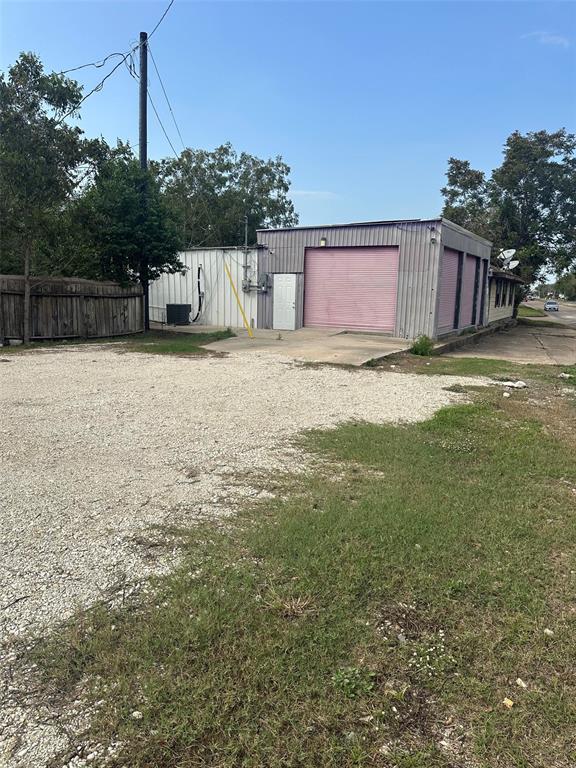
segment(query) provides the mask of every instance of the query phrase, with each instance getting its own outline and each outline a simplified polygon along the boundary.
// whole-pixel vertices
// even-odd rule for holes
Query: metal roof
[[[517,283],[527,284],[525,280],[511,272],[505,270],[491,265],[491,276],[494,277],[505,278]]]
[[[467,235],[471,236],[475,239],[491,246],[492,242],[481,236],[441,216],[440,217],[423,219],[417,218],[411,219],[389,220],[379,220],[323,225],[313,225],[264,229],[264,228],[255,230],[260,233],[269,232],[267,233],[313,230],[322,230],[385,226],[397,226],[415,224],[441,224]]]
[[[271,228],[265,228],[257,229],[258,232],[272,232],[281,231],[304,230],[320,229],[341,228],[381,225],[407,224],[414,223],[439,223],[443,220],[439,217],[430,219],[421,219],[417,218],[413,219],[389,220],[378,220],[322,225],[314,225],[287,227]]]

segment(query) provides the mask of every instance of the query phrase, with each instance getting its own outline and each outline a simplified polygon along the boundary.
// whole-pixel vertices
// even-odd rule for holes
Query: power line
[[[153,64],[155,70],[157,75],[168,107],[177,132],[184,150],[186,147],[172,108],[172,107],[165,88],[157,66],[152,52],[149,45],[148,48]]]
[[[169,4],[160,18],[156,25],[148,36],[149,40],[156,31],[161,24],[172,6],[174,2],[174,0],[170,0]]]
[[[83,102],[95,93],[101,91],[106,81],[122,64],[125,64],[127,59],[130,59],[130,65],[126,65],[128,70],[132,77],[135,77],[135,69],[132,60],[132,56],[136,50],[140,49],[140,42],[131,48],[125,53],[121,53],[115,52],[108,55],[103,59],[85,64],[63,71],[57,74],[65,74],[92,66],[96,68],[102,67],[111,58],[115,56],[120,56],[121,60],[112,69],[98,84],[81,99],[75,107],[63,116],[60,122],[67,118],[77,110]],[[148,37],[148,39],[154,34],[161,24],[172,6],[175,0],[171,0]]]
[[[102,90],[105,82],[111,77],[118,68],[124,64],[129,57],[131,57],[135,47],[125,54],[120,54],[122,58],[102,79],[94,88],[85,95],[84,95],[80,101],[63,116],[59,122],[61,122],[71,115],[93,94]],[[135,77],[134,67],[132,62],[131,62],[128,70],[132,77]],[[89,65],[81,65],[84,66],[91,66]]]
[[[92,62],[75,67],[65,70],[59,72],[58,75],[63,75],[80,70],[86,68],[91,67],[100,68],[111,58],[117,56],[124,57],[128,55],[132,50],[125,53],[115,52],[108,55],[100,61]]]
[[[168,135],[160,117],[155,105],[153,101],[149,90],[147,88],[147,94],[154,112],[162,130],[171,148],[173,153],[176,158],[178,157],[178,153],[175,149]]]

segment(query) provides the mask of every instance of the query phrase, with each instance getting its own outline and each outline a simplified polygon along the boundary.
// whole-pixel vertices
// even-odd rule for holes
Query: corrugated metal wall
[[[326,238],[326,245],[332,247],[375,246],[397,246],[399,250],[398,297],[394,336],[412,339],[422,334],[434,335],[436,307],[436,293],[441,233],[441,220],[385,222],[311,228],[279,230],[265,230],[258,232],[258,243],[268,247],[269,253],[260,254],[259,273],[295,272],[303,275],[305,251],[306,247],[319,247],[321,238]],[[272,327],[272,291],[260,296],[258,309],[261,327]],[[297,303],[299,326],[303,321],[303,301],[301,295]],[[305,291],[304,279],[301,284]]]
[[[224,268],[224,262],[227,263],[248,320],[256,328],[258,323],[258,303],[256,291],[246,292],[242,291],[244,250],[239,248],[212,248],[208,249],[196,249],[179,253],[179,257],[188,269],[185,274],[164,275],[150,285],[150,317],[152,321],[166,322],[166,303],[192,304],[192,319],[198,310],[198,293],[197,278],[198,266],[202,266],[201,277],[201,286],[204,293],[204,303],[197,324],[230,327],[243,327],[243,320]],[[258,276],[258,249],[252,248],[247,253],[248,269],[247,277],[255,284]]]
[[[486,297],[488,288],[487,281],[488,269],[484,269],[484,264],[489,265],[491,246],[490,242],[460,227],[452,222],[442,219],[442,251],[457,251],[463,254],[479,257],[481,261],[480,268],[480,282],[478,287],[477,306],[477,324],[482,324],[486,322],[487,311],[485,307],[483,319],[479,317],[482,300],[482,292]],[[464,271],[460,296],[459,328],[470,327],[474,296],[475,259],[464,258]],[[443,325],[444,320],[440,308],[440,293],[439,291],[436,313],[435,332],[431,335],[435,336],[452,331]]]

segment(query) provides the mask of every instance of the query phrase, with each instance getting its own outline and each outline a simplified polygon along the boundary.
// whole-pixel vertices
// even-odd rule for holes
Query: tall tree
[[[172,273],[182,270],[183,266],[178,257],[178,237],[173,217],[161,194],[159,183],[149,171],[143,171],[133,157],[120,155],[112,158],[103,164],[96,177],[94,184],[77,204],[75,219],[86,232],[88,241],[98,260],[100,277],[123,282],[138,281],[142,284],[146,303],[148,299],[148,284],[164,273]]]
[[[487,214],[489,206],[488,184],[484,172],[471,168],[470,162],[452,157],[448,160],[447,183],[441,190],[445,201],[443,211],[443,215],[450,220],[482,236],[488,237],[490,233],[489,218]]]
[[[516,131],[505,141],[503,163],[486,179],[481,171],[473,170],[467,161],[450,158],[447,175],[447,184],[442,190],[445,201],[443,215],[475,231],[493,241],[496,248],[516,248],[521,262],[520,275],[531,283],[548,270],[560,273],[576,265],[576,136],[562,130],[551,133],[544,131],[533,132],[523,135]]]
[[[244,221],[247,216],[249,243],[256,242],[256,228],[267,226],[292,226],[299,221],[289,196],[289,168],[280,157],[264,160],[246,153],[238,154],[228,142],[212,151],[186,149],[178,158],[151,162],[151,169],[158,178],[167,201],[178,220],[179,243],[181,248],[196,246],[238,245],[244,242]]]
[[[30,274],[35,270],[39,244],[48,228],[53,224],[65,202],[82,180],[85,171],[84,164],[90,161],[99,146],[99,142],[84,140],[80,128],[68,124],[64,118],[76,115],[81,96],[81,89],[76,82],[54,73],[46,74],[39,59],[31,53],[21,55],[7,75],[0,74],[0,184],[2,191],[0,206],[0,225],[2,234],[0,249],[0,270],[7,268],[13,270],[16,265],[23,271],[25,278],[24,311],[24,341],[30,341]]]

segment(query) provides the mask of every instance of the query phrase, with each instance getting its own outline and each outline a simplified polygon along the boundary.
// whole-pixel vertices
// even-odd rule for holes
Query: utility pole
[[[147,171],[148,166],[147,149],[147,102],[148,96],[147,57],[148,51],[147,32],[140,32],[140,44],[139,48],[140,56],[139,103],[139,151],[140,167],[142,171]],[[144,330],[148,331],[150,327],[149,314],[149,307],[148,262],[146,250],[146,243],[144,243],[141,256],[140,279],[143,291]],[[142,220],[145,224],[147,213],[147,196],[146,181],[144,181],[142,192]]]
[[[147,32],[140,32],[140,70],[139,93],[139,150],[140,166],[142,170],[146,170],[148,165],[147,158],[147,55],[148,51],[147,36]]]

